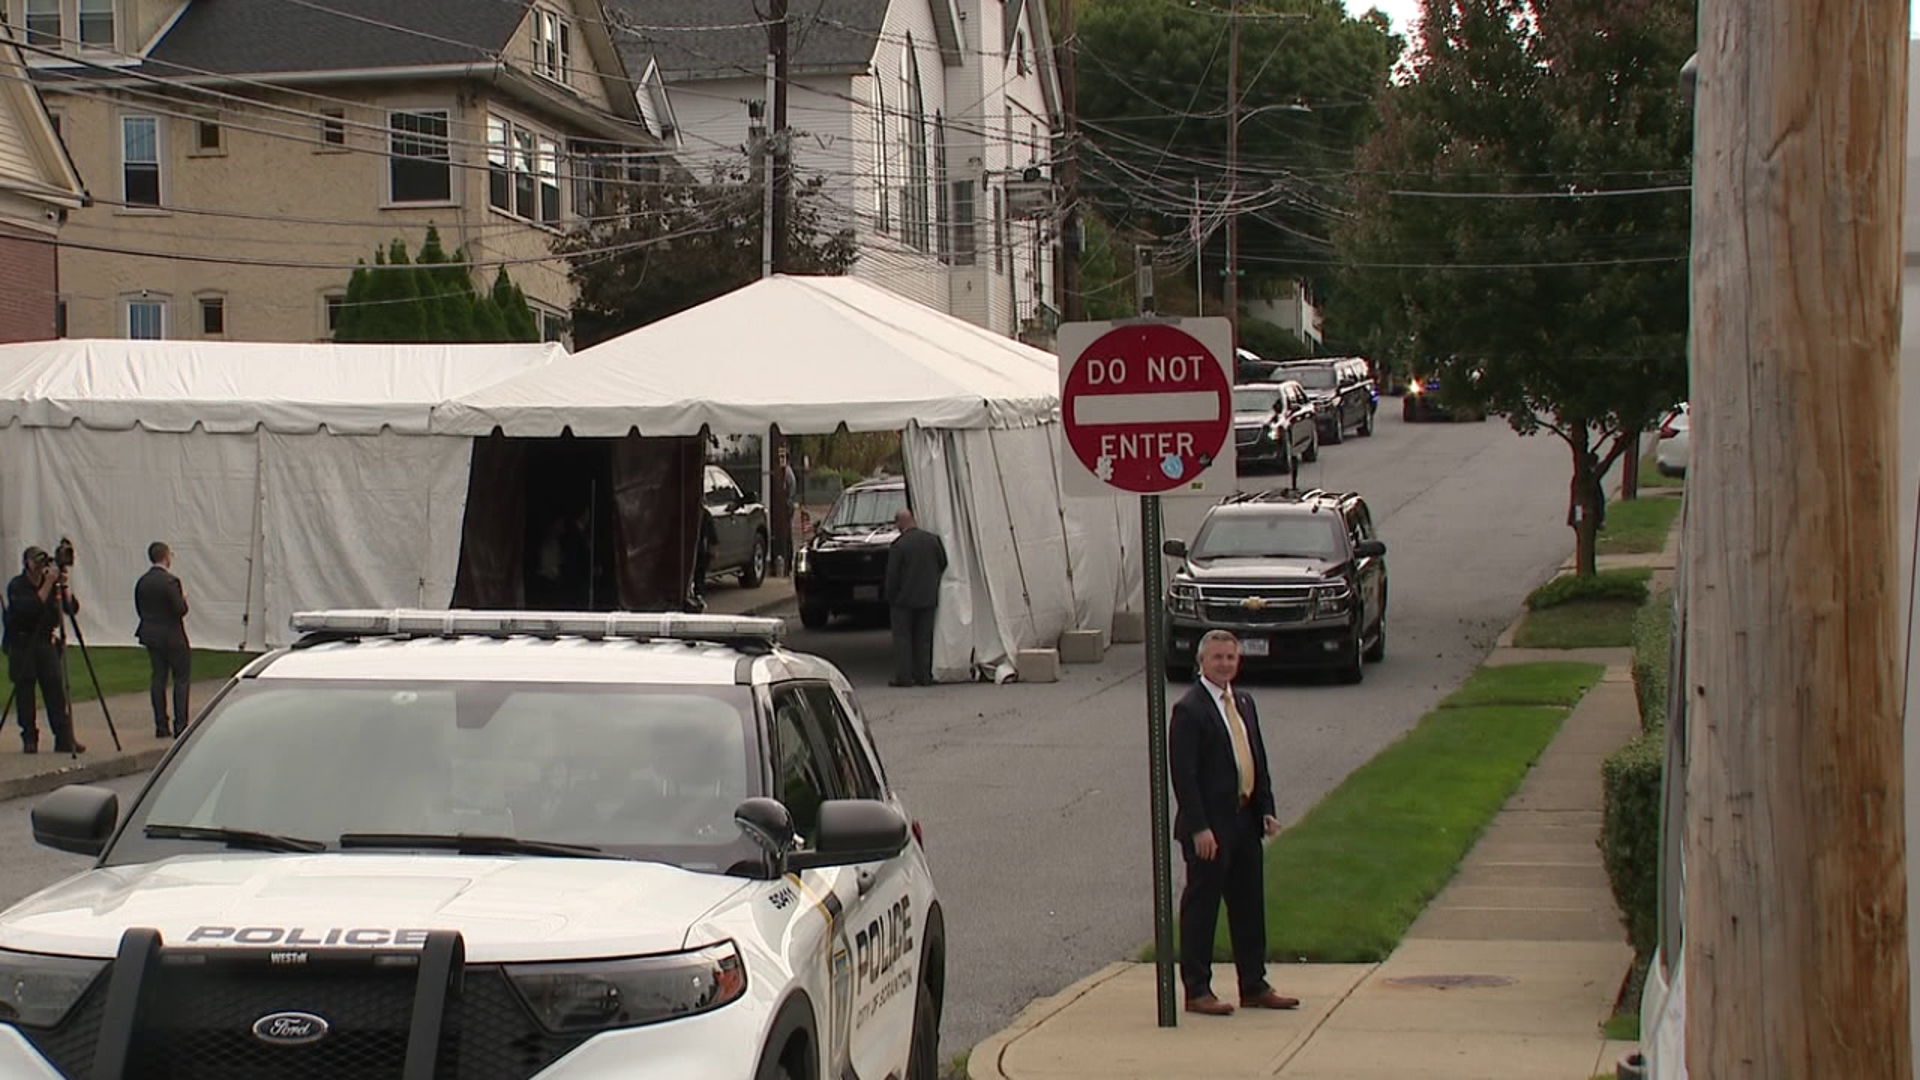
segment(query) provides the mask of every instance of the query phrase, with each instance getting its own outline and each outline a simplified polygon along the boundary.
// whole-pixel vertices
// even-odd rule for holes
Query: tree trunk
[[[1622,457],[1621,489],[1621,500],[1631,500],[1638,497],[1639,485],[1639,474],[1641,459],[1642,433],[1637,430],[1624,437],[1627,447]]]
[[[1575,571],[1578,576],[1591,576],[1597,573],[1597,536],[1599,529],[1599,482],[1586,428],[1582,424],[1569,442],[1573,456],[1574,467],[1571,481],[1567,524],[1575,531],[1576,541]]]

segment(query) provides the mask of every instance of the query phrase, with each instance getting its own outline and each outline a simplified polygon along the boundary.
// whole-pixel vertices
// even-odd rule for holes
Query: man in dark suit
[[[1262,839],[1278,832],[1273,791],[1255,703],[1232,685],[1240,667],[1240,645],[1233,635],[1216,629],[1201,637],[1198,660],[1202,676],[1173,707],[1169,734],[1170,770],[1177,806],[1174,831],[1185,855],[1186,883],[1180,902],[1181,971],[1187,1011],[1207,1015],[1230,1015],[1235,1009],[1211,990],[1212,953],[1218,916],[1224,898],[1243,1008],[1297,1009],[1299,1000],[1277,994],[1265,980],[1266,939]]]
[[[944,545],[937,536],[918,528],[910,509],[897,512],[895,522],[899,535],[889,550],[883,593],[889,607],[895,658],[895,674],[891,686],[932,686],[934,626],[940,583],[948,564]]]
[[[47,707],[48,725],[54,735],[56,752],[79,754],[87,749],[74,738],[71,713],[63,681],[60,647],[55,641],[65,615],[77,614],[79,604],[70,591],[68,568],[56,565],[51,554],[34,545],[23,552],[22,573],[11,580],[6,587],[6,645],[25,754],[38,752],[39,742],[36,712],[36,689]]]
[[[169,545],[156,541],[147,548],[151,567],[135,584],[134,601],[139,621],[135,638],[148,652],[151,668],[150,691],[156,737],[181,736],[190,720],[189,687],[191,676],[191,648],[183,621],[189,611],[181,580],[171,572],[171,553]],[[167,715],[167,682],[172,677],[173,720],[170,728]]]

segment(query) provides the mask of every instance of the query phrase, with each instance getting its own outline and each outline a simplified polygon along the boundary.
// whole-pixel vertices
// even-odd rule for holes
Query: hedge
[[[1655,730],[1665,724],[1669,682],[1673,620],[1673,593],[1671,589],[1663,589],[1641,608],[1636,617],[1633,630],[1632,674],[1643,732]]]
[[[1535,590],[1527,599],[1528,609],[1536,611],[1582,601],[1625,601],[1641,605],[1648,599],[1651,570],[1644,568],[1628,568],[1602,571],[1590,576],[1566,575],[1553,579]]]
[[[1604,796],[1603,824],[1599,844],[1614,896],[1637,958],[1644,961],[1656,949],[1658,933],[1658,893],[1665,728],[1657,726],[1609,756],[1602,765]]]

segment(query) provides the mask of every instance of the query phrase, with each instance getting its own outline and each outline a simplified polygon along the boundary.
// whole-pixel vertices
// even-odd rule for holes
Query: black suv
[[[813,630],[822,627],[837,613],[884,610],[882,591],[889,549],[898,535],[894,521],[897,512],[910,506],[904,477],[883,477],[857,483],[843,490],[804,548],[797,554],[793,580],[802,625]]]
[[[1362,436],[1372,435],[1376,405],[1371,374],[1365,361],[1354,358],[1327,358],[1283,362],[1270,377],[1274,381],[1291,379],[1300,382],[1317,407],[1320,441],[1331,444],[1341,443],[1348,428]]]
[[[1232,389],[1234,432],[1238,468],[1246,472],[1258,467],[1271,467],[1291,474],[1299,461],[1317,461],[1319,444],[1315,418],[1316,412],[1304,389],[1298,382],[1290,380],[1284,382],[1240,384]]]
[[[1327,667],[1351,684],[1363,678],[1363,662],[1384,658],[1388,578],[1384,542],[1377,537],[1367,504],[1359,495],[1316,490],[1239,493],[1210,509],[1190,548],[1180,539],[1165,542],[1164,554],[1184,561],[1171,572],[1168,593],[1168,678],[1191,680],[1200,638],[1207,630],[1224,629],[1239,637],[1247,667]]]

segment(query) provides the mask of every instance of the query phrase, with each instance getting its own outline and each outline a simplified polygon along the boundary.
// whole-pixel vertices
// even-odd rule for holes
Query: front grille
[[[1216,625],[1259,626],[1286,625],[1308,621],[1314,613],[1314,586],[1253,583],[1207,584],[1198,587],[1199,611],[1205,622]]]
[[[1235,428],[1235,435],[1236,445],[1241,446],[1252,445],[1260,441],[1263,431],[1260,427]]]
[[[365,963],[290,967],[174,964],[164,959],[152,967],[142,990],[128,1067],[124,1080],[401,1080],[412,1018],[416,966],[380,967]],[[541,1029],[497,966],[467,966],[447,998],[434,1080],[526,1080],[585,1042],[585,1035],[554,1036]],[[70,1080],[92,1080],[109,976],[101,977],[59,1028],[47,1031],[22,1029],[29,1041]],[[290,1010],[320,1015],[331,1025],[326,1037],[306,1045],[280,1046],[263,1043],[252,1034],[253,1022],[271,1013]]]
[[[1288,604],[1251,609],[1238,604],[1209,604],[1203,605],[1203,616],[1210,623],[1248,625],[1279,625],[1306,621],[1311,615],[1311,605]]]

